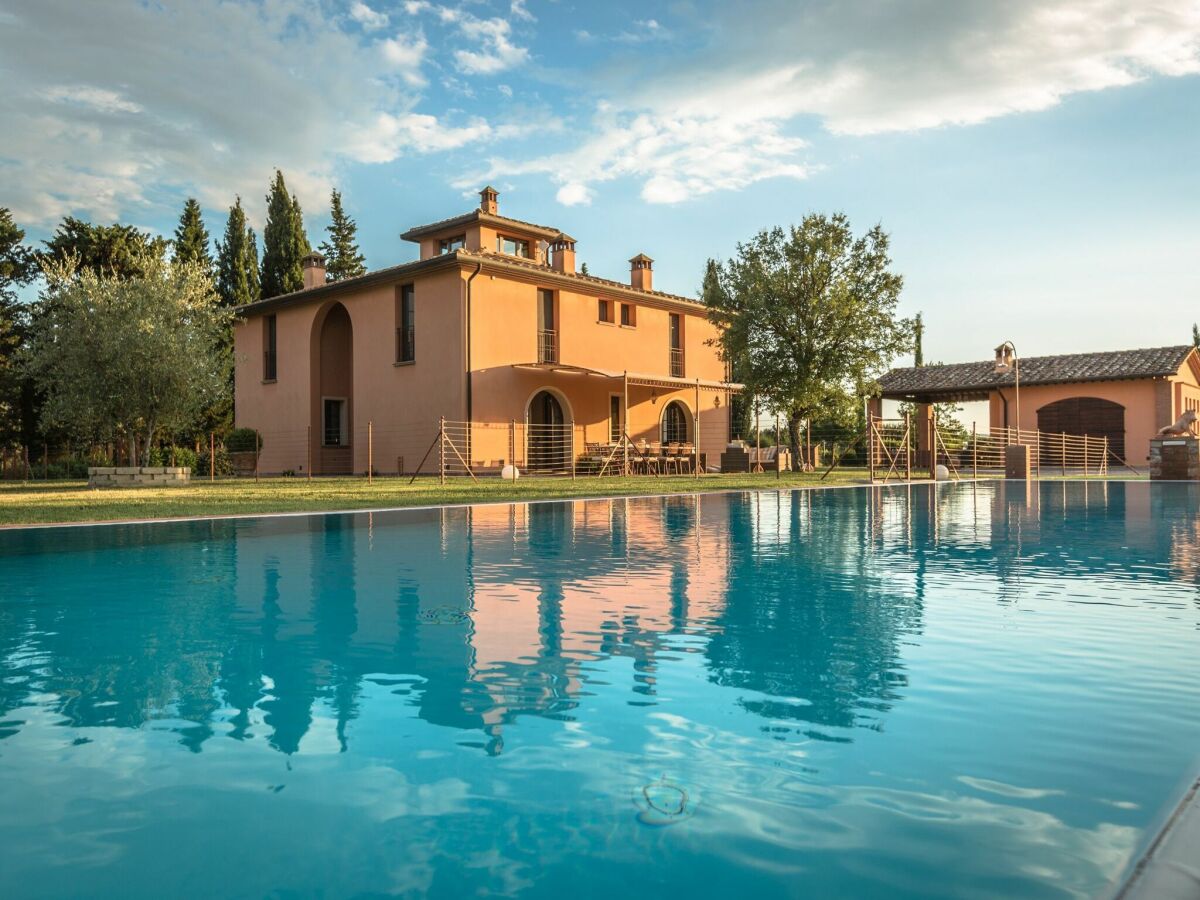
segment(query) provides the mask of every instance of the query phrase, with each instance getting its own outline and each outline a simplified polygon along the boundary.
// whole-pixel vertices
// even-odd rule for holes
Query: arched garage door
[[[1117,403],[1096,397],[1072,397],[1048,404],[1038,410],[1038,429],[1045,433],[1054,434],[1065,433],[1069,435],[1096,437],[1107,437],[1110,451],[1121,458],[1125,459],[1125,436],[1124,407]]]

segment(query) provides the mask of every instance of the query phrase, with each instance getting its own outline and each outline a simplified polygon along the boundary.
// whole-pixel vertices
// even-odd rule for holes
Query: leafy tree
[[[585,262],[581,264],[580,273],[585,276],[589,275],[588,264]]]
[[[356,242],[357,225],[343,210],[340,191],[333,190],[331,196],[331,223],[326,229],[329,235],[329,240],[321,244],[319,249],[326,259],[326,280],[331,283],[366,274],[365,260]]]
[[[169,263],[160,258],[145,260],[143,273],[129,278],[75,267],[69,262],[48,264],[44,269],[47,285],[31,329],[26,368],[46,400],[42,410],[43,428],[60,428],[75,437],[92,441],[128,439],[132,457],[147,465],[156,437],[188,430],[228,387],[223,340],[231,312],[221,308],[208,274],[196,263]]]
[[[261,269],[261,295],[264,299],[298,290],[303,288],[302,258],[310,252],[310,246],[304,231],[302,213],[298,200],[289,194],[282,172],[277,169],[267,199],[267,211]]]
[[[25,232],[16,224],[7,208],[0,207],[0,443],[9,443],[25,435],[28,430],[29,392],[17,364],[18,353],[24,340],[27,324],[26,308],[19,300],[16,289],[31,282],[37,273],[36,255],[24,244]]]
[[[257,247],[254,231],[248,225],[238,196],[229,212],[223,239],[218,245],[217,272],[217,290],[223,305],[227,307],[235,307],[259,300],[259,280]]]
[[[99,226],[68,216],[60,224],[52,238],[44,242],[47,249],[42,255],[44,262],[61,264],[74,259],[74,265],[89,269],[98,274],[110,274],[124,278],[141,276],[157,261],[161,261],[166,252],[168,241],[132,226],[115,223],[109,226]]]
[[[201,209],[197,200],[188,198],[183,209],[174,239],[174,261],[181,263],[198,263],[205,271],[212,272],[213,262],[209,246],[209,234],[203,223]]]
[[[738,244],[736,258],[715,267],[716,288],[705,297],[711,321],[723,328],[719,342],[722,356],[741,377],[751,393],[764,399],[766,407],[782,410],[788,421],[794,465],[798,464],[800,424],[807,418],[821,418],[824,408],[841,403],[857,384],[867,385],[898,355],[912,348],[912,322],[897,317],[896,308],[904,279],[890,269],[889,238],[879,225],[856,239],[846,216],[809,214],[798,227],[765,229],[745,244]]]
[[[1200,325],[1194,322],[1192,329],[1192,338],[1193,346],[1200,349]]]

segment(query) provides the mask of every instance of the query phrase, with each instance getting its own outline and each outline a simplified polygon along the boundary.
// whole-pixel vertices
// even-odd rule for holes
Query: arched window
[[[662,440],[663,444],[674,443],[688,443],[688,415],[683,405],[677,401],[672,401],[665,408],[662,421]]]

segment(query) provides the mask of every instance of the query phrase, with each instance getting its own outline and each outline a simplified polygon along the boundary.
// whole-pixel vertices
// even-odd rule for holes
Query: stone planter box
[[[229,452],[228,456],[235,473],[240,476],[254,475],[256,468],[256,453],[253,451],[237,451],[235,452]]]
[[[1200,439],[1188,436],[1162,437],[1152,439],[1150,443],[1149,467],[1151,480],[1200,480]]]
[[[190,467],[88,467],[89,487],[175,486],[189,484],[191,472]]]

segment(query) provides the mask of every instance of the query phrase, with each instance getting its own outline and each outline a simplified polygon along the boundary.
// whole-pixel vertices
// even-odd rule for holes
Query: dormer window
[[[465,249],[465,235],[459,235],[454,237],[441,239],[438,244],[439,254],[446,254],[461,249]]]
[[[497,238],[497,253],[525,258],[529,258],[529,241],[500,235]]]

